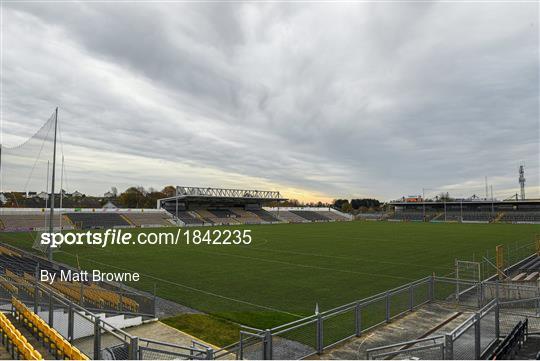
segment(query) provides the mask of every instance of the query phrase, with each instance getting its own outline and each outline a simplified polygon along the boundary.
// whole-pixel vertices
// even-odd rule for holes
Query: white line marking
[[[246,304],[252,306],[285,314],[300,318],[305,317],[305,315],[301,315],[292,313],[268,306],[261,305],[250,302],[229,297],[218,294],[212,292],[199,289],[189,286],[164,279],[147,274],[143,273],[137,272],[149,278],[151,278],[162,282],[167,283],[201,293],[239,303]],[[115,266],[108,264],[96,261],[92,259],[84,257],[78,257],[81,259],[83,259],[93,263],[125,271],[132,272],[136,272],[132,270],[126,268]],[[66,253],[72,256],[74,255],[68,252],[62,251],[60,252]]]

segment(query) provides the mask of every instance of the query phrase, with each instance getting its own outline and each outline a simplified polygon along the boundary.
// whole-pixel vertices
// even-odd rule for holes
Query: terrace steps
[[[425,337],[440,335],[451,331],[466,320],[473,312],[464,312],[450,305],[435,302],[427,304],[412,312],[406,314],[401,317],[390,322],[379,326],[361,335],[327,350],[320,355],[315,355],[310,359],[365,359],[367,350],[373,348]]]

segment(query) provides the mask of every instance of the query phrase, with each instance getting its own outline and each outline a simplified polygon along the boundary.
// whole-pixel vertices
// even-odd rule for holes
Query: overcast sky
[[[527,196],[539,198],[539,3],[404,2],[366,3],[35,3],[9,2],[2,6],[2,140],[5,147],[14,146],[36,132],[58,104],[69,190],[101,195],[113,185],[121,190],[131,185],[160,187],[169,184],[281,190],[287,197],[303,199],[329,199],[341,197],[374,197],[387,200],[410,194],[448,190],[455,195],[483,194],[485,175],[501,199],[518,192],[517,173],[520,163],[526,166]],[[24,176],[20,180],[5,180],[4,188],[18,187]]]

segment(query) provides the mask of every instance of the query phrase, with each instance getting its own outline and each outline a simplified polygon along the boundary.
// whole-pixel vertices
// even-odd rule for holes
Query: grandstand
[[[275,207],[267,207],[268,204],[274,204],[287,200],[282,198],[279,192],[236,189],[206,188],[196,187],[177,187],[177,196],[165,198],[158,200],[158,209],[166,210],[182,225],[225,225],[248,224],[283,223],[297,223],[320,222],[343,221],[350,220],[352,217],[333,209],[328,208],[304,207],[287,207],[283,208]]]
[[[66,216],[74,226],[78,229],[95,229],[104,228],[127,227],[131,225],[122,215],[115,213],[84,213],[81,212],[77,213],[66,213]]]
[[[79,209],[58,209],[56,214],[53,218],[53,227],[57,229],[61,226],[63,230],[80,229],[92,229],[112,227],[161,227],[174,225],[171,215],[163,210],[141,209],[115,209],[111,210]],[[49,219],[48,212],[42,209],[24,208],[15,208],[13,209],[3,208],[0,214],[0,230],[5,231],[40,231],[47,230],[49,225],[48,221]],[[192,217],[192,224],[202,224],[201,220],[190,215],[184,217]]]
[[[423,201],[408,202],[404,201],[392,202],[389,204],[393,207],[394,212],[390,219],[400,221],[465,222],[492,223],[497,222],[520,223],[540,223],[540,201],[536,200],[519,200],[503,201],[481,200],[463,200],[461,201],[450,201],[446,202],[440,201]]]
[[[111,353],[122,359],[139,359],[143,349],[138,344],[133,342],[133,337],[120,329],[143,324],[143,320],[155,319],[155,298],[132,292],[128,292],[117,286],[102,282],[78,282],[56,281],[51,284],[39,281],[35,276],[42,270],[59,275],[60,272],[77,271],[10,247],[0,245],[0,311],[0,333],[2,340],[0,351],[0,359],[26,359],[31,360],[54,359],[86,360],[91,358],[102,359]],[[171,354],[157,348],[154,352],[155,357],[162,358]],[[107,341],[101,341],[111,337],[117,338],[112,349]],[[201,353],[200,349],[186,348],[191,355]],[[146,344],[159,342],[147,339]],[[176,358],[181,358],[181,354],[177,354]]]
[[[141,212],[137,212],[121,213],[121,216],[125,219],[131,224],[138,227],[150,227],[171,226],[172,224],[170,215],[166,212],[151,212],[143,211]]]
[[[49,217],[48,213],[39,211],[32,214],[8,214],[0,215],[0,230],[13,231],[44,230],[49,226]],[[60,227],[60,217],[53,217],[53,225],[56,229]],[[64,219],[62,223],[62,229],[71,229],[68,221]]]

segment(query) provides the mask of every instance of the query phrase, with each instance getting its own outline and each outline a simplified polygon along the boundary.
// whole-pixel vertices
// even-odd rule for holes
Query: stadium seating
[[[0,336],[3,344],[11,355],[13,359],[39,360],[45,359],[43,357],[21,333],[13,324],[4,313],[0,313]]]
[[[77,282],[66,282],[56,281],[51,286],[74,302],[80,302],[81,298],[81,290],[83,295],[83,302],[86,302],[97,308],[111,308],[119,310],[121,309],[133,312],[137,312],[139,308],[138,303],[129,297],[122,297],[117,293],[113,291],[107,290],[94,284],[81,286],[81,284]],[[33,276],[25,274],[25,276],[31,277]]]
[[[263,209],[259,209],[261,210],[250,210],[249,212],[253,213],[263,221],[265,222],[269,222],[273,223],[276,222],[280,222],[280,220],[269,212]]]
[[[270,211],[271,214],[276,217],[283,220],[283,221],[291,223],[302,223],[309,222],[308,220],[292,212],[287,211],[283,210],[279,210],[281,211]]]
[[[49,351],[54,357],[59,359],[82,360],[88,360],[88,357],[74,346],[70,344],[67,340],[54,329],[49,326],[43,319],[27,308],[24,304],[14,297],[12,299],[13,311],[15,318],[27,328],[35,337],[46,345]]]
[[[210,220],[205,220],[199,217],[196,213],[192,212],[184,211],[179,211],[178,214],[178,219],[184,223],[184,224],[199,225],[206,223],[208,223],[212,224],[213,222]]]
[[[235,214],[229,211],[221,210],[215,210],[215,209],[211,211],[206,209],[197,209],[195,212],[206,222],[213,224],[224,224],[228,225],[235,224],[240,224],[234,219],[237,218],[232,216]],[[228,214],[228,217],[218,217],[220,216],[224,216]]]
[[[67,213],[66,215],[75,226],[79,229],[95,229],[104,228],[123,227],[127,227],[131,225],[122,217],[116,213],[82,213]]]
[[[247,211],[239,207],[236,207],[231,209],[231,210],[236,216],[235,220],[243,224],[258,224],[262,223],[262,219],[252,212],[251,211]]]
[[[152,212],[138,212],[136,213],[122,213],[123,216],[127,218],[130,222],[132,224],[139,227],[148,226],[172,226],[171,219],[169,214],[165,212],[158,212],[160,213]]]
[[[330,211],[318,211],[317,213],[329,219],[329,220],[340,221],[349,221],[349,219],[344,216],[334,212]]]
[[[323,215],[319,212],[300,210],[292,210],[289,212],[291,212],[309,221],[315,221],[313,222],[320,221],[329,221],[329,218]]]
[[[500,218],[500,222],[509,222],[513,223],[518,222],[540,222],[540,212],[536,211],[508,211],[503,213],[505,214]]]
[[[135,313],[139,311],[139,304],[131,298],[126,296],[120,296],[117,292],[98,286],[97,284],[85,285],[81,288],[81,284],[76,282],[71,283],[67,282],[56,281],[51,285],[55,290],[74,302],[81,303],[81,289],[83,292],[82,301],[91,305],[96,308],[105,309],[111,309],[129,311]],[[17,295],[22,291],[29,296],[33,296],[35,292],[35,270],[38,263],[32,258],[20,255],[6,247],[0,246],[0,269],[4,274],[0,278],[0,287],[10,293]],[[39,268],[48,270],[48,272],[58,274],[59,270],[50,268],[42,263]]]
[[[23,230],[46,229],[49,225],[49,218],[48,213],[45,213],[37,215],[22,215],[4,214],[0,215],[0,219],[3,225],[3,229],[7,231],[14,230]],[[53,227],[60,227],[60,216],[53,216]],[[62,228],[69,228],[70,224],[63,221]]]

